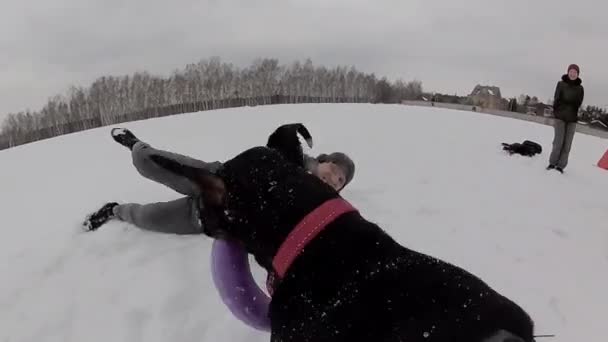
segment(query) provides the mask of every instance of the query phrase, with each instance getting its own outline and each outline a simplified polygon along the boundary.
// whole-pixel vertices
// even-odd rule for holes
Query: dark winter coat
[[[563,75],[561,81],[559,81],[556,87],[554,98],[554,116],[558,119],[560,119],[566,122],[577,122],[578,118],[578,111],[583,102],[584,96],[584,90],[580,77],[573,81],[569,79],[568,75]]]

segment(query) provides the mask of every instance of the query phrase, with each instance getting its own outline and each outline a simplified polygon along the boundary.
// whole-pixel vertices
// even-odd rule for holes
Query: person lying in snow
[[[96,230],[111,219],[115,219],[130,223],[139,228],[149,231],[184,235],[189,234],[202,234],[204,229],[199,219],[200,194],[197,186],[184,177],[171,172],[161,166],[161,159],[169,159],[188,166],[204,169],[215,173],[222,165],[220,161],[206,162],[172,152],[156,149],[149,144],[140,140],[129,130],[122,128],[114,128],[111,132],[113,139],[131,151],[133,164],[139,173],[144,177],[166,186],[186,196],[172,201],[143,204],[135,203],[120,204],[116,202],[107,203],[98,210],[87,217],[83,224],[87,230]],[[298,133],[304,137],[308,145],[312,148],[312,138],[304,125],[298,123],[282,125],[269,136],[267,146],[279,149],[287,153],[300,152],[304,159],[303,164],[307,170],[338,191],[342,190],[354,177],[355,167],[354,163],[346,154],[339,152],[328,154],[322,154],[314,158],[302,153],[298,137]]]

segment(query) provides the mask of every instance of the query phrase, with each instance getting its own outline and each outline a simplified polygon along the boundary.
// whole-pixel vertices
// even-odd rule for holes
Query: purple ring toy
[[[211,257],[212,267],[212,276],[215,286],[218,291],[223,302],[237,319],[256,329],[269,332],[270,330],[270,320],[268,316],[268,307],[271,300],[257,284],[252,276],[247,252],[236,243],[224,240],[215,239],[212,246],[212,253]]]

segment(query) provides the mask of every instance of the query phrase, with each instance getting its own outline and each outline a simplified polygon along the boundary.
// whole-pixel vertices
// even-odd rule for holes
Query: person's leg
[[[161,202],[146,204],[139,204],[135,203],[119,204],[114,202],[106,204],[96,212],[88,216],[83,225],[90,231],[96,230],[108,221],[112,219],[117,219],[131,224],[143,230],[173,234],[199,234],[203,233],[203,228],[199,219],[198,210],[196,204],[196,198],[190,197],[186,197],[167,202]]]
[[[180,193],[187,196],[199,194],[199,189],[190,181],[184,177],[167,170],[154,161],[151,157],[158,156],[188,166],[199,169],[203,169],[214,173],[221,166],[221,162],[213,162],[209,163],[194,159],[183,155],[154,148],[149,144],[141,141],[134,136],[130,131],[120,128],[116,128],[112,130],[112,135],[116,141],[125,146],[131,150],[133,164],[139,173],[144,177],[150,180],[163,184]]]
[[[174,234],[203,234],[203,229],[200,223],[194,201],[193,197],[185,197],[173,201],[144,204],[131,203],[118,205],[114,208],[113,212],[116,217],[121,220],[130,223],[139,228],[150,231]]]
[[[198,197],[185,197],[173,201],[144,204],[133,203],[119,204],[115,202],[108,203],[94,213],[88,216],[84,223],[87,230],[91,231],[96,230],[110,220],[115,219],[129,223],[141,229],[149,231],[172,234],[203,234],[203,227],[199,218]]]
[[[568,165],[569,156],[571,149],[571,147],[575,133],[577,124],[576,122],[572,123],[567,123],[564,137],[564,141],[562,146],[562,150],[560,154],[560,157],[556,165],[556,167],[562,170]]]
[[[132,155],[133,164],[139,173],[144,177],[153,181],[163,184],[180,193],[186,195],[195,195],[199,193],[198,188],[191,181],[184,177],[169,171],[164,168],[151,159],[152,156],[158,156],[189,166],[214,172],[222,165],[218,162],[208,163],[175,153],[156,149],[146,143],[138,142],[133,146]]]
[[[554,136],[552,150],[549,162],[550,166],[555,167],[559,161],[562,148],[564,142],[564,138],[566,129],[566,125],[564,121],[555,118],[553,126],[554,128]]]

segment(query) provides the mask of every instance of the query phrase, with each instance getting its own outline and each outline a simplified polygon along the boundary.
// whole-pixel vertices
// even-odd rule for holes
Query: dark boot
[[[555,166],[555,165],[550,164],[546,169],[549,170],[557,168]]]
[[[97,230],[101,226],[111,219],[115,217],[113,210],[119,203],[113,202],[105,204],[102,208],[88,216],[83,224],[84,227],[89,231]]]
[[[115,128],[111,130],[111,134],[114,140],[120,144],[132,150],[133,147],[139,140],[132,132],[127,129],[123,128]]]

